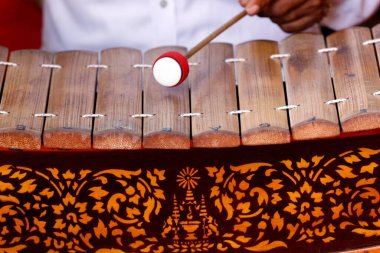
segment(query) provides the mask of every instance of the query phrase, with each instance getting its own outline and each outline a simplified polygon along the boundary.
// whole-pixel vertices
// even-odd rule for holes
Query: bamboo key
[[[154,77],[157,82],[162,85],[168,87],[173,87],[178,85],[182,83],[187,77],[189,73],[189,66],[188,59],[208,44],[215,38],[234,24],[240,20],[247,15],[246,9],[242,11],[217,29],[201,41],[184,55],[174,51],[167,52],[159,56],[155,61],[152,68]]]

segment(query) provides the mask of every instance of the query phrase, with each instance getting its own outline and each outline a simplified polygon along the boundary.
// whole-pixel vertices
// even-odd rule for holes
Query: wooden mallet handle
[[[185,56],[188,59],[196,53],[205,46],[212,40],[231,26],[241,19],[247,15],[247,14],[246,10],[244,10],[228,21],[200,42],[190,50],[189,50]]]

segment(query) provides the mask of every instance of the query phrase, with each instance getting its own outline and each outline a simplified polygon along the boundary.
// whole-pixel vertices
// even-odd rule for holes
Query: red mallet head
[[[189,71],[189,65],[186,57],[177,52],[171,51],[160,55],[156,60],[153,65],[153,74],[156,81],[162,85],[168,87],[172,87],[176,86],[180,84],[187,78]]]

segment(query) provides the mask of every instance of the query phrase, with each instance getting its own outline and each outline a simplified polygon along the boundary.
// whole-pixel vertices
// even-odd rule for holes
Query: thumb
[[[250,16],[256,15],[261,12],[262,9],[266,7],[269,3],[269,0],[249,0],[245,6],[246,12],[247,10],[248,15],[252,15]]]

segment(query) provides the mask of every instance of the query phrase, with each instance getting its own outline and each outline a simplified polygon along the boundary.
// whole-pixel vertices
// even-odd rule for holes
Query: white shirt
[[[112,47],[130,47],[144,50],[165,45],[180,45],[190,48],[232,17],[241,12],[242,8],[237,0],[45,0],[44,9],[43,49],[50,51],[79,50],[100,50]],[[245,17],[219,36],[216,40],[236,44],[256,39],[279,40],[289,36],[267,18],[251,17]],[[352,26],[364,20],[374,13],[380,4],[380,0],[334,0],[334,5],[325,21],[327,25],[335,29],[340,29]]]

